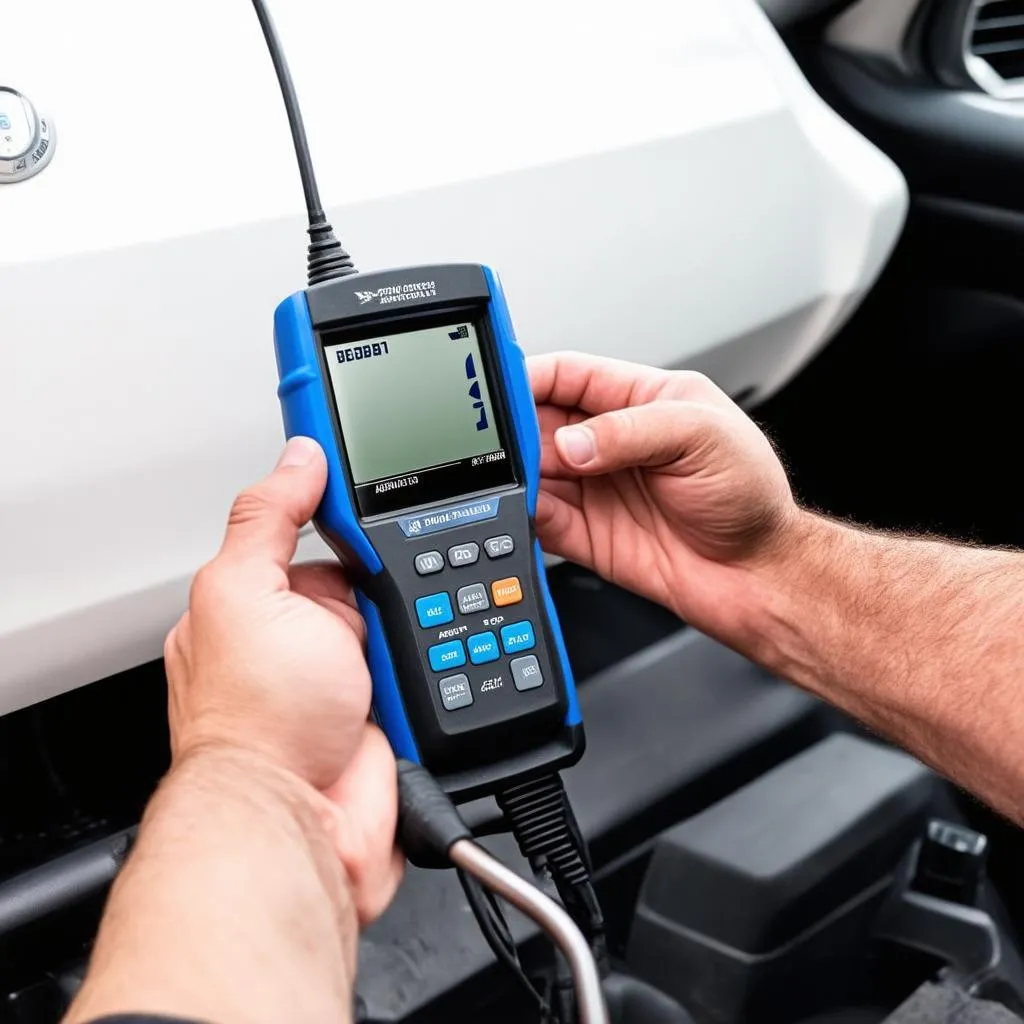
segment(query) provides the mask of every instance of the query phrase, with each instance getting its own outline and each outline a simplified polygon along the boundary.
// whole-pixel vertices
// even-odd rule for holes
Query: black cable
[[[352,260],[336,237],[323,209],[300,107],[288,65],[271,16],[263,0],[252,0],[271,58],[278,81],[285,107],[306,203],[310,241],[308,248],[308,279],[310,286],[351,275],[357,272]]]
[[[588,847],[571,804],[563,790],[563,798],[568,826],[587,873],[587,879],[576,886],[575,890],[584,914],[590,923],[590,937],[592,949],[602,973],[606,975],[610,972],[610,957],[608,952],[605,923],[597,894],[592,882],[593,868]]]
[[[270,13],[262,0],[253,0],[253,4],[262,29],[279,84],[287,115],[310,223],[321,223],[326,220],[319,193],[300,106],[286,59]]]
[[[515,943],[507,924],[495,901],[477,881],[462,870],[457,869],[456,873],[472,910],[487,938],[489,945],[497,944],[505,954],[511,955],[518,963],[518,954]]]
[[[559,949],[555,948],[553,952],[553,971],[548,998],[559,1024],[576,1024],[578,1017],[575,988],[573,982],[571,968]],[[549,898],[559,902],[560,895],[550,868],[542,858],[531,864],[534,872],[536,884]]]
[[[543,1022],[550,1021],[551,1012],[548,1000],[538,991],[525,972],[520,962],[514,939],[494,896],[486,890],[475,879],[459,869],[457,874],[468,902],[483,936],[497,959],[512,973],[537,1007]]]
[[[513,953],[518,961],[518,951],[516,947],[515,940],[497,898],[494,893],[481,886],[481,890],[488,904],[491,918],[503,941]]]
[[[608,973],[610,968],[603,915],[593,885],[586,846],[565,793],[560,776],[553,774],[510,787],[497,795],[497,801],[524,856],[538,876],[549,871],[564,906],[587,936],[602,973]]]

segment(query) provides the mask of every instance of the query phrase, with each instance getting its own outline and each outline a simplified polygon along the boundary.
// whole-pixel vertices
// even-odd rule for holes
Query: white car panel
[[[467,2],[352,4],[344,0],[283,0],[273,5],[299,88],[326,202],[340,235],[363,268],[453,260],[490,262],[503,276],[521,342],[529,352],[576,348],[658,364],[707,368],[727,390],[764,397],[783,385],[823,344],[875,279],[900,231],[906,207],[906,186],[893,164],[830,111],[811,91],[755,0],[636,0],[628,5]],[[270,326],[275,303],[303,285],[304,235],[300,190],[278,91],[253,13],[247,0],[187,0],[156,7],[127,0],[38,0],[6,9],[0,41],[0,83],[21,90],[56,122],[59,141],[51,166],[28,182],[0,187],[0,345],[5,373],[0,416],[0,713],[159,657],[163,635],[184,606],[189,576],[215,550],[231,496],[270,466],[281,440]]]

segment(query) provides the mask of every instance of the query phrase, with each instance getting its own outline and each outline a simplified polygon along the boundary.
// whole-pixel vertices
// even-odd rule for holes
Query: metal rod
[[[508,868],[471,840],[460,840],[449,849],[449,857],[456,866],[466,871],[532,919],[553,938],[566,957],[572,970],[582,1024],[610,1024],[597,966],[587,941],[574,922],[562,908],[533,885]]]

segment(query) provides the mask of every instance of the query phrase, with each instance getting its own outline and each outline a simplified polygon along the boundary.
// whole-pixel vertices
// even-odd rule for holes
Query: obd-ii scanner
[[[352,275],[319,283],[283,301],[274,325],[286,434],[313,436],[328,454],[328,487],[315,519],[318,530],[358,580],[358,603],[367,624],[375,715],[398,755],[428,767],[457,799],[494,791],[499,783],[573,762],[582,752],[583,737],[575,691],[533,526],[539,479],[540,436],[522,350],[517,346],[501,289],[494,272],[480,265],[440,265]]]

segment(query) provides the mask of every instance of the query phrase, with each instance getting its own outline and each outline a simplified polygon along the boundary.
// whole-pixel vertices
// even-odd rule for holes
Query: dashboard
[[[726,390],[752,404],[776,392],[827,342],[873,283],[900,233],[907,206],[906,185],[893,163],[817,98],[755,0],[639,0],[629,5],[524,2],[486,5],[459,0],[366,7],[290,0],[274,10],[293,69],[329,214],[361,268],[466,260],[500,269],[522,345],[529,352],[571,348],[711,373]],[[270,468],[282,439],[270,323],[276,302],[303,285],[305,229],[300,190],[276,81],[250,4],[185,1],[160,9],[123,0],[49,0],[7,10],[0,40],[0,85],[18,89],[52,120],[56,141],[47,169],[29,180],[0,186],[0,347],[4,368],[0,421],[4,450],[0,508],[0,714],[160,657],[164,635],[183,607],[191,574],[215,552],[232,495]],[[795,5],[764,0],[770,16],[785,19]],[[318,539],[303,538],[302,558],[321,553]]]

